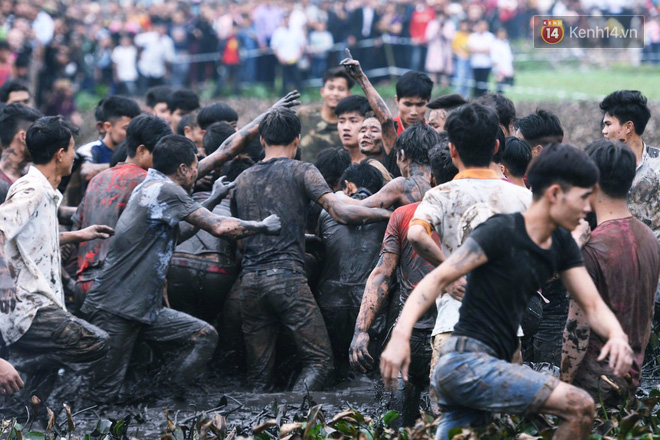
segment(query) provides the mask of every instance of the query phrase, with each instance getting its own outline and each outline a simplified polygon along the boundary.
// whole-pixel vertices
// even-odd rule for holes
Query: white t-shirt
[[[511,77],[514,75],[513,60],[513,54],[508,40],[495,39],[492,44],[491,51],[491,57],[493,65],[493,72],[497,75],[501,75],[505,77]]]
[[[492,67],[491,57],[490,53],[495,37],[492,33],[488,32],[482,33],[471,33],[468,39],[467,44],[470,51],[479,50],[479,51],[486,50],[488,52],[477,52],[471,53],[471,68],[488,68]]]
[[[145,76],[155,78],[162,78],[166,72],[166,62],[170,62],[174,61],[175,55],[173,40],[167,35],[161,35],[157,32],[148,32],[139,34],[135,38],[135,44],[143,48],[140,58],[138,62],[138,67],[141,73]]]
[[[299,61],[306,45],[306,37],[302,32],[296,29],[287,28],[282,25],[275,30],[271,40],[271,48],[288,64],[293,64]]]
[[[134,45],[126,46],[119,45],[112,51],[112,61],[116,66],[117,79],[121,82],[125,82],[136,81],[138,78],[137,63],[137,49]]]

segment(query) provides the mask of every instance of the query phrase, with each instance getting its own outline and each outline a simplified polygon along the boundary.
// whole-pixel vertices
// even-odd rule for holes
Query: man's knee
[[[199,330],[194,333],[193,339],[194,343],[199,346],[207,347],[213,352],[219,341],[219,336],[217,331],[213,326],[209,324],[204,324]]]
[[[592,424],[595,416],[595,403],[591,396],[584,390],[575,386],[571,386],[567,391],[566,398],[568,417],[581,423],[588,424]]]

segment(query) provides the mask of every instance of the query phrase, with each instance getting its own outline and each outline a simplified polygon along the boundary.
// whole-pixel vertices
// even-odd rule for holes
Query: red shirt
[[[403,123],[401,121],[400,116],[397,116],[392,119],[394,120],[397,127],[397,136],[398,136],[406,129],[403,127]],[[426,122],[424,118],[421,122],[425,124]]]
[[[134,188],[140,184],[146,177],[147,171],[134,164],[120,163],[114,167],[101,172],[90,181],[83,199],[73,219],[74,224],[80,229],[96,224],[102,224],[115,228],[119,218],[124,210]],[[78,265],[79,269],[77,273],[79,281],[88,281],[94,278],[96,270],[101,268],[110,246],[111,239],[103,240],[98,239],[80,243],[78,254]]]
[[[434,10],[427,7],[423,7],[421,11],[416,9],[411,15],[410,30],[410,35],[412,39],[421,42],[425,42],[426,40],[425,34],[428,23],[434,19],[436,15]]]

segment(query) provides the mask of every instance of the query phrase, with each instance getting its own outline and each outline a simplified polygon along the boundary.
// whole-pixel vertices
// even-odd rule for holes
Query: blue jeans
[[[470,85],[469,83],[472,78],[472,72],[469,59],[456,58],[455,67],[455,75],[454,79],[455,89],[456,92],[465,98],[469,98],[470,94]]]
[[[439,405],[442,409],[442,415],[436,435],[436,440],[449,439],[449,432],[454,428],[473,425],[477,426],[487,423],[491,412],[525,414],[538,412],[559,382],[555,377],[534,371],[528,367],[511,363],[498,359],[491,348],[474,339],[461,336],[453,336],[444,343],[439,360],[435,368],[432,384],[437,393]]]

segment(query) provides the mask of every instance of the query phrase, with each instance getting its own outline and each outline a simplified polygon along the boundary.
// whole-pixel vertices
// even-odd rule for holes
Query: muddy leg
[[[576,440],[589,438],[595,414],[594,402],[587,392],[574,386],[560,382],[540,409],[539,412],[552,414],[561,417],[563,421],[556,432],[553,438],[558,440],[569,439]]]

